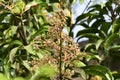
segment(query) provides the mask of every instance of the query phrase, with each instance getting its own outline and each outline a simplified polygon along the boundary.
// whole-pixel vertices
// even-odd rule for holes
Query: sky
[[[74,15],[74,20],[80,15],[81,15],[84,10],[85,9],[87,4],[88,4],[90,0],[83,0],[85,1],[81,4],[80,5],[79,0],[77,0],[77,2],[73,5],[72,10],[72,11]],[[77,38],[75,38],[75,36],[79,30],[85,29],[81,26],[77,26],[73,29],[74,35],[74,40],[76,43]],[[105,0],[91,0],[92,2],[91,3],[92,5],[95,4],[105,3],[107,1]],[[79,41],[87,40],[87,38],[83,38]]]
[[[79,0],[77,0],[76,4],[72,7],[73,15],[74,13],[74,19],[75,19],[80,15],[81,15],[89,1],[90,0],[85,0],[83,4],[81,4],[80,5]],[[73,29],[74,35],[74,40],[76,43],[77,38],[75,38],[76,35],[78,31],[84,29],[82,26],[77,26]],[[81,40],[86,40],[86,38],[84,38]]]

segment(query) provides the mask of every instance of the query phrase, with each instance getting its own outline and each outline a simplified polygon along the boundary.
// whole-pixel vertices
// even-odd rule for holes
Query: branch
[[[90,0],[85,8],[82,13],[83,14],[90,4],[91,2],[91,0]]]
[[[6,8],[11,11],[12,9],[13,8],[9,6],[4,4],[5,3],[0,2],[0,5],[4,6]]]

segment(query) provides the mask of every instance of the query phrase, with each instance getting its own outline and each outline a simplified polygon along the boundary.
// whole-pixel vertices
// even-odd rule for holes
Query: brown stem
[[[4,4],[5,3],[0,2],[0,6],[1,5],[7,8],[7,9],[11,11],[13,9],[9,6]]]
[[[20,23],[18,26],[18,31],[22,40],[24,45],[27,45],[27,37],[26,33],[24,29],[24,25],[22,20],[22,16],[21,14]]]
[[[59,59],[59,79],[62,80],[62,38],[61,34],[62,30],[60,30],[60,36],[59,34],[60,38],[60,46]]]

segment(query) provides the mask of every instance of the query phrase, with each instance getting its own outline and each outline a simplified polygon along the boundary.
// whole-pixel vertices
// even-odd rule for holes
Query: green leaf
[[[120,49],[120,45],[113,45],[115,46],[111,46],[110,49],[114,49],[115,50]]]
[[[102,44],[104,40],[103,39],[99,39],[96,43],[96,50],[98,50],[101,45]]]
[[[18,26],[11,26],[10,29],[11,27],[11,32],[12,36],[16,34],[18,28],[16,27]]]
[[[100,36],[95,35],[97,34],[91,33],[86,33],[84,34],[78,36],[80,36],[77,40],[77,42],[81,39],[85,37],[91,39],[96,39],[94,40],[100,39]]]
[[[49,65],[45,65],[41,67],[40,66],[38,73],[40,73],[40,75],[38,76],[50,77],[54,76],[55,74],[56,76],[56,72],[55,68]]]
[[[92,15],[90,13],[86,13],[84,14],[83,14],[77,17],[76,19],[76,23],[74,24],[76,24],[80,21],[89,17],[90,16]]]
[[[101,8],[105,7],[105,3],[101,1],[101,3],[100,1]]]
[[[28,51],[26,52],[28,52],[34,55],[36,55],[36,54],[35,50],[34,50],[32,45],[30,44],[26,46],[23,47]]]
[[[24,46],[24,47],[27,51],[28,52],[33,55],[38,55],[39,58],[42,58],[43,56],[40,50],[35,50],[32,44],[28,44],[30,45]]]
[[[31,68],[28,62],[24,61],[23,62],[22,64],[29,70],[29,73],[30,71],[32,75]]]
[[[7,39],[8,38],[14,37],[14,36],[17,32],[17,28],[19,27],[16,26],[10,26],[8,29],[4,30],[4,33]]]
[[[101,5],[97,4],[95,5],[93,5],[88,8],[88,10],[93,9],[96,11],[100,11],[101,9]]]
[[[102,59],[98,56],[100,55],[88,54],[90,55],[86,55],[86,57],[85,57],[87,61],[89,61],[93,59],[96,60],[101,61]]]
[[[92,13],[86,21],[90,24],[93,20],[94,22],[94,19],[104,19],[103,15],[99,15],[99,13],[94,13],[96,12]]]
[[[94,37],[101,38],[105,39],[106,38],[106,34],[102,31],[97,29],[98,28],[88,28],[81,30],[77,33],[76,37],[80,36],[84,34],[85,36],[89,35],[88,36],[92,35],[90,36]],[[95,35],[97,32],[99,35],[100,36]]]
[[[3,13],[5,14],[1,15],[2,17],[1,18],[2,20],[1,23],[10,23],[11,19],[11,14]],[[2,19],[3,17],[5,19]]]
[[[113,34],[109,36],[105,42],[105,44],[104,45],[106,50],[110,50],[108,49],[110,48],[112,43],[113,43],[113,39],[114,41],[115,39],[120,37],[119,36],[118,34]]]
[[[77,33],[76,37],[82,35],[82,34],[91,33],[98,33],[100,31],[98,29],[92,28],[87,28],[83,30],[81,30]]]
[[[0,73],[0,79],[3,80],[8,80],[8,79],[4,74]]]
[[[87,33],[80,35],[80,38],[86,37],[92,39],[100,39],[100,37],[93,33]]]
[[[55,68],[48,64],[44,65],[38,68],[40,69],[36,70],[36,73],[32,76],[30,80],[36,80],[37,78],[41,79],[42,78],[49,78],[46,80],[48,80],[52,77],[56,75],[57,70]]]
[[[91,51],[91,49],[95,49],[95,44],[94,43],[90,43],[85,46],[85,51]]]
[[[73,4],[77,1],[75,0],[69,0],[70,2],[70,4]]]
[[[91,75],[96,75],[100,76],[105,80],[111,80],[107,78],[104,73],[100,72],[101,71],[91,70],[85,70],[85,73]]]
[[[100,11],[100,16],[101,16],[105,15],[103,14],[108,15],[108,11],[106,7],[102,7],[104,8],[100,7],[102,8]]]
[[[84,0],[79,0],[79,3],[82,4],[83,4]]]
[[[106,39],[107,38],[107,34],[105,34],[105,32],[101,30],[99,30],[99,35],[102,39]]]
[[[113,23],[112,28],[112,33],[116,33],[119,32],[120,28],[120,18],[116,19]]]
[[[78,73],[76,74],[74,74],[73,77],[74,79],[71,80],[75,80],[79,80],[79,76],[80,78],[80,80],[88,80],[85,78],[87,78],[86,75],[85,71],[83,69],[79,68],[76,68],[74,69],[75,73]],[[78,78],[78,79],[77,79],[77,78]]]
[[[24,80],[26,79],[21,77],[17,77],[12,80]]]
[[[116,72],[118,71],[113,71],[112,74],[114,76],[115,80],[119,80],[120,78],[120,73]]]
[[[37,36],[48,31],[48,28],[43,28],[41,29],[40,29],[32,35],[30,37],[29,41],[31,41]]]
[[[0,23],[7,23],[10,21],[10,14],[5,12],[1,13],[3,14],[0,13],[1,18],[0,19]],[[2,21],[3,21],[4,22],[2,22]]]
[[[118,7],[115,9],[118,14],[120,11],[120,7]]]
[[[59,3],[60,0],[49,0],[50,3]]]
[[[101,26],[104,21],[103,19],[99,19],[101,20],[96,20],[91,26],[92,28],[96,28],[100,27],[100,24]]]
[[[19,14],[23,13],[25,6],[25,2],[22,0],[16,0],[14,4],[15,4],[11,11],[13,12],[11,13]]]
[[[105,34],[108,34],[108,32],[111,26],[111,22],[103,22],[101,28],[100,26],[100,30],[104,31]]]
[[[79,67],[78,68],[86,66],[83,62],[75,60],[73,63],[75,66],[75,67]]]
[[[52,12],[54,8],[53,7],[52,5],[48,5],[47,7],[47,11],[50,12]]]
[[[17,48],[13,48],[10,52],[9,61],[10,59],[11,63],[13,63],[15,55],[17,52],[19,48],[20,47],[15,47]]]
[[[86,66],[81,69],[84,69],[87,74],[96,75],[101,76],[103,79],[108,80],[114,80],[114,79],[111,72],[110,71],[107,67],[99,65],[88,65],[90,66]]]
[[[81,23],[76,25],[80,25],[85,28],[89,28],[89,25],[83,22],[79,22]]]
[[[20,14],[21,12],[20,8],[19,7],[15,7],[12,9],[12,13],[16,14]]]
[[[13,40],[10,44],[11,47],[15,45],[22,46],[23,44],[21,41],[17,40]]]
[[[80,74],[82,78],[82,80],[87,80],[86,77],[85,71],[81,69],[80,70]]]
[[[33,2],[29,2],[25,7],[25,10],[23,11],[27,11],[31,8],[36,6],[40,4],[42,4],[42,1],[31,1]],[[43,3],[43,4],[44,4],[45,3]]]

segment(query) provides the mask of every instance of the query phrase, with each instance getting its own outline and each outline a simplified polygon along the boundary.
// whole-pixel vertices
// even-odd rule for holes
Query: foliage
[[[0,37],[1,41],[0,45],[1,49],[0,48],[1,62],[1,70],[0,70],[2,74],[0,75],[4,78],[10,80],[13,78],[13,80],[20,79],[20,80],[24,79],[20,77],[25,77],[25,79],[35,80],[37,79],[48,80],[58,78],[63,79],[67,79],[65,78],[71,79],[74,71],[71,67],[74,66],[74,61],[77,60],[82,60],[85,54],[80,53],[80,51],[77,44],[74,43],[71,37],[63,33],[62,29],[66,26],[66,17],[61,7],[62,3],[61,2],[61,6],[58,2],[60,1],[55,1],[55,3],[50,1],[50,4],[46,3],[48,2],[43,0],[39,1],[33,0],[35,1],[26,2],[22,0],[17,0],[13,1],[2,1],[0,2],[0,6],[1,10],[0,15],[2,17],[0,21],[0,28],[1,35]]]
[[[90,66],[83,67],[83,68],[87,74],[96,75],[101,76],[103,80],[114,80],[113,75],[112,77],[111,73],[107,67],[95,65],[88,65]]]
[[[80,51],[78,44],[74,43],[73,39],[69,36],[63,32],[63,28],[66,27],[69,29],[73,24],[72,21],[72,16],[71,7],[75,2],[77,0],[31,0],[27,1],[21,0],[9,0],[7,1],[4,0],[0,1],[0,34],[0,76],[2,80],[40,80],[71,80],[77,78],[85,80],[92,77],[90,76],[92,75],[99,76],[105,80],[110,79],[108,80],[113,80],[113,75],[112,77],[111,73],[108,68],[98,65],[100,66],[89,66],[82,61],[85,57],[88,61],[94,58],[95,59],[100,60],[99,56],[93,55],[88,55],[85,53]],[[98,50],[103,42],[105,41],[105,52],[107,52],[111,49],[118,49],[119,46],[111,47],[110,47],[112,43],[111,40],[115,39],[119,36],[119,32],[117,29],[119,25],[115,25],[119,22],[119,18],[115,21],[113,26],[115,26],[111,33],[107,35],[106,36],[108,29],[110,28],[109,25],[105,31],[98,30],[98,26],[100,25],[102,21],[107,25],[104,21],[102,15],[100,17],[90,12],[94,11],[94,9],[90,11],[89,12],[89,13],[84,14],[76,19],[76,21],[75,26],[81,20],[88,17],[88,23],[92,21],[94,18],[98,19],[100,23],[98,24],[93,23],[95,24],[92,26],[97,25],[95,29],[88,28],[84,31],[80,31],[77,36],[84,34],[82,37],[87,36],[98,37],[94,39],[99,39],[98,44],[96,45],[92,44],[90,45],[94,47]],[[96,6],[91,6],[97,10],[100,8],[101,11],[103,9],[99,7],[98,5],[96,9]],[[85,27],[89,27],[90,26],[82,21],[82,24],[87,26]],[[85,51],[90,49],[90,47],[89,46],[85,48]],[[85,32],[90,32],[91,34],[86,35]],[[94,33],[97,33],[101,36],[96,36]],[[84,0],[79,0],[81,4]],[[67,15],[65,11],[69,11]],[[107,70],[104,73],[103,70]],[[99,74],[94,74],[96,72]],[[106,34],[104,32],[106,31]],[[106,40],[103,39],[108,39]],[[88,74],[87,72],[88,69]]]
[[[86,52],[100,56],[100,57],[104,59],[103,60],[101,64],[106,66],[110,68],[111,61],[117,61],[115,60],[119,61],[119,51],[120,53],[119,49],[120,47],[119,42],[120,44],[119,39],[120,41],[119,34],[120,29],[119,26],[120,19],[119,12],[120,7],[119,5],[119,1],[110,0],[110,1],[108,0],[105,4],[104,6],[103,6],[99,4],[97,4],[89,6],[86,12],[87,13],[84,13],[76,18],[76,20],[75,24],[73,24],[73,28],[75,27],[74,25],[79,25],[83,27],[84,27],[84,29],[79,31],[76,36],[78,38],[77,42],[79,42],[79,40],[85,37],[88,38],[89,43],[82,49],[85,53]]]

